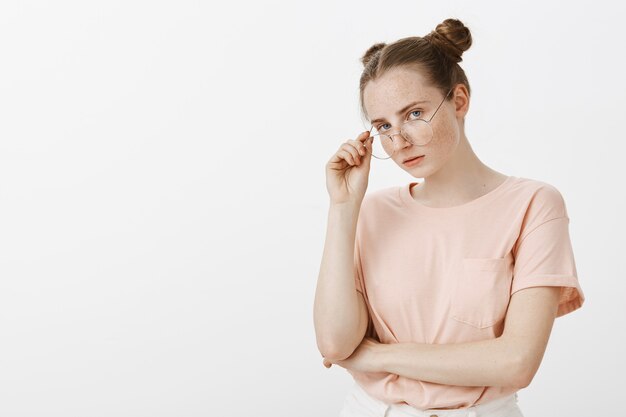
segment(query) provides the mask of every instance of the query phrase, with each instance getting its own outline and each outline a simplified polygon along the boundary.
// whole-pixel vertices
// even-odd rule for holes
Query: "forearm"
[[[515,349],[512,349],[506,339],[498,338],[487,340],[454,344],[433,344],[411,343],[380,344],[380,370],[414,379],[449,385],[470,386],[498,386],[519,387],[522,376],[521,362]]]
[[[355,287],[354,254],[356,225],[360,209],[360,204],[331,205],[328,216],[327,233],[317,285],[314,304],[314,321],[318,347],[324,357],[348,357],[363,338],[361,333],[363,320],[358,301]]]

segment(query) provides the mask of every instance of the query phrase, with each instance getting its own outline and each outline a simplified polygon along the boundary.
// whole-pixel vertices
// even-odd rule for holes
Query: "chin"
[[[404,170],[410,174],[415,178],[418,178],[422,179],[427,177],[433,174],[436,170],[433,169],[428,167],[417,166],[415,167],[403,167]]]
[[[423,178],[430,170],[427,166],[427,164],[422,164],[415,166],[411,167],[407,167],[400,161],[401,162],[396,161],[402,169],[417,178]],[[427,161],[422,161],[425,162]]]

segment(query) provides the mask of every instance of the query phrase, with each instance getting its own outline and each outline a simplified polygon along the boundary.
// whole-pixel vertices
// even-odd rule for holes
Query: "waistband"
[[[370,396],[357,382],[354,389],[364,397],[373,403],[373,406],[383,411],[390,408],[400,410],[404,413],[412,417],[490,417],[492,412],[509,407],[514,406],[518,400],[518,396],[517,392],[497,399],[469,407],[456,409],[418,409],[408,404],[402,403],[398,403],[388,404]]]

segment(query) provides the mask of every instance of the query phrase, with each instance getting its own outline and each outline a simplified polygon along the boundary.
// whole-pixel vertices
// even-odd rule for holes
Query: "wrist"
[[[329,209],[333,211],[347,211],[352,212],[360,210],[362,200],[348,200],[350,201],[338,202],[330,202]]]

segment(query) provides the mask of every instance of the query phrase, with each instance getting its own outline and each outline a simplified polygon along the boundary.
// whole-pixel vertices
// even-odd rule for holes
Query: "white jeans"
[[[518,405],[517,397],[517,393],[485,403],[476,405],[468,408],[454,409],[434,409],[420,410],[405,403],[388,404],[377,399],[371,396],[366,392],[355,382],[352,388],[346,397],[342,408],[338,417],[524,417]]]

